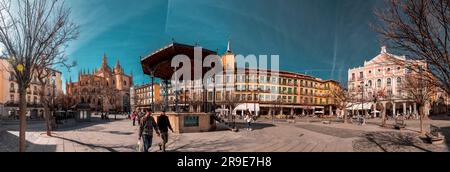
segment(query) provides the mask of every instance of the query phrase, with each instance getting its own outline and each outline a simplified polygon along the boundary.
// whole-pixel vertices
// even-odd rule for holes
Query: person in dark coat
[[[172,133],[174,132],[171,125],[168,117],[164,111],[163,114],[158,117],[157,120],[158,127],[161,134],[162,141],[163,142],[159,144],[160,150],[163,150],[161,151],[166,152],[166,145],[168,141],[168,129],[169,131],[169,128]]]

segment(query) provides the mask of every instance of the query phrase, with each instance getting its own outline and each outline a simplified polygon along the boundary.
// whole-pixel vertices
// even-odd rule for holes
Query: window
[[[15,87],[14,83],[11,83],[10,86],[10,92],[15,92]]]
[[[391,68],[389,68],[388,67],[387,72],[390,72],[391,70]]]
[[[381,73],[381,69],[378,69],[378,72]]]
[[[127,82],[126,81],[122,81],[124,82],[124,86],[127,86]]]
[[[397,70],[400,71],[401,69],[401,67],[397,67]]]
[[[9,80],[12,81],[15,79],[15,76],[13,72],[11,72],[10,75]]]
[[[199,117],[197,116],[185,116],[184,119],[184,127],[198,127],[199,125]]]
[[[372,88],[372,80],[369,80],[368,83],[369,88]]]
[[[387,95],[392,96],[390,95],[394,95],[393,94],[392,90],[388,90],[387,93]]]
[[[356,74],[352,73],[352,77],[351,80],[355,80],[355,75]]]
[[[392,82],[391,78],[388,78],[387,81],[387,86],[390,87],[392,86]]]
[[[372,74],[372,70],[369,70],[369,74]]]
[[[13,102],[15,101],[15,98],[13,94],[11,94],[10,97],[10,101]]]
[[[364,76],[363,72],[360,72],[360,78],[359,76],[360,79],[364,78]]]
[[[401,87],[402,81],[403,80],[399,77],[398,79],[397,77],[397,87]]]
[[[377,87],[380,88],[381,88],[382,82],[381,78],[380,80],[379,78],[377,82]]]

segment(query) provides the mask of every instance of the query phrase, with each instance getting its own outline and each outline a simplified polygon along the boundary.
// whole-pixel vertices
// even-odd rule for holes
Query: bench
[[[402,130],[402,129],[406,128],[406,124],[404,119],[402,118],[397,118],[395,121],[394,128],[398,130]]]
[[[441,128],[433,125],[430,125],[430,132],[426,134],[427,140],[429,143],[434,144],[443,144],[445,140],[445,137],[441,134],[440,129]]]

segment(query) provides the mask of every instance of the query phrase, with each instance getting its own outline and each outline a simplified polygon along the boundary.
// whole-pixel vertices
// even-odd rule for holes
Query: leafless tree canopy
[[[8,58],[14,68],[17,79],[27,86],[35,73],[40,70],[59,64],[66,64],[67,59],[64,54],[64,50],[68,42],[74,39],[78,36],[78,27],[69,19],[70,9],[64,8],[64,3],[57,0],[41,0],[37,1],[31,0],[0,0],[0,42],[4,47],[3,57]],[[19,72],[16,66],[20,64],[24,66],[23,71]]]
[[[405,80],[402,84],[402,90],[406,90],[406,94],[404,96],[408,99],[412,100],[420,106],[422,106],[431,101],[432,97],[434,96],[437,91],[438,88],[434,87],[434,84],[430,83],[426,76],[427,74],[412,73],[412,74],[407,75]]]
[[[384,42],[396,49],[403,52],[412,59],[416,60],[420,60],[427,63],[429,75],[424,75],[429,82],[443,89],[445,92],[450,93],[450,59],[449,52],[450,48],[449,44],[450,40],[449,34],[450,30],[450,0],[386,0],[387,6],[375,12],[381,23],[373,28],[382,36]],[[412,69],[420,69],[417,67],[412,67]]]
[[[30,83],[34,77],[45,78],[50,73],[45,71],[59,64],[65,65],[67,60],[64,54],[65,48],[68,42],[74,39],[78,36],[78,27],[69,19],[70,9],[64,8],[64,2],[56,0],[0,0],[0,44],[4,50],[2,57],[7,58],[13,68],[11,72],[17,80],[19,87],[20,103],[19,107],[20,113],[19,151],[25,151],[25,139],[26,121],[25,117],[26,103],[26,94],[25,90],[29,87]]]

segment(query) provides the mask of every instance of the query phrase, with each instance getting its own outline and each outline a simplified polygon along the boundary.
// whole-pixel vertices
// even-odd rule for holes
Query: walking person
[[[139,133],[139,140],[141,140],[142,139],[144,144],[144,148],[143,152],[148,152],[152,144],[153,135],[153,131],[155,130],[159,138],[160,135],[157,125],[153,117],[152,116],[151,110],[149,111],[147,111],[145,116],[141,118],[140,122]]]
[[[131,116],[131,118],[133,122],[133,126],[135,126],[137,115],[136,111],[134,111]]]
[[[245,121],[246,123],[247,121],[247,129],[248,131],[252,131],[252,126],[253,118],[250,112],[248,111],[246,111],[246,115],[244,119]]]
[[[168,129],[169,131],[169,128],[172,133],[174,132],[170,123],[168,116],[166,116],[166,112],[162,112],[164,113],[157,118],[157,123],[159,130],[161,133],[162,143],[159,144],[159,148],[164,152],[166,152],[166,145],[168,141]]]

